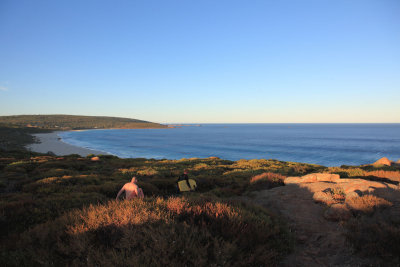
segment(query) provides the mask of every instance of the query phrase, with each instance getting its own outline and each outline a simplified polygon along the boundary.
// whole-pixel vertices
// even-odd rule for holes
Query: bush
[[[89,265],[112,266],[208,266],[212,265],[227,266],[238,265],[247,266],[276,265],[282,256],[291,251],[291,240],[285,228],[264,209],[242,204],[229,204],[209,199],[170,198],[165,200],[159,198],[116,202],[112,201],[105,205],[90,206],[82,211],[71,212],[54,221],[38,226],[24,234],[19,246],[24,253],[12,252],[18,257],[17,261],[41,265]]]
[[[154,176],[159,174],[160,173],[156,170],[152,168],[148,168],[143,170],[137,171],[137,175],[144,176]]]
[[[346,203],[348,207],[357,212],[369,213],[369,214],[373,213],[376,209],[384,207],[392,206],[392,203],[382,198],[372,195],[364,195],[360,197],[348,198],[346,199]]]
[[[379,216],[361,216],[363,217],[351,219],[346,225],[347,229],[346,237],[358,252],[365,256],[371,257],[374,256],[384,259],[384,266],[399,266],[400,262],[400,225],[391,223],[387,218]]]
[[[249,190],[251,191],[268,189],[279,186],[283,186],[284,185],[283,181],[287,177],[280,174],[268,172],[267,172],[254,176],[250,179],[250,183]]]

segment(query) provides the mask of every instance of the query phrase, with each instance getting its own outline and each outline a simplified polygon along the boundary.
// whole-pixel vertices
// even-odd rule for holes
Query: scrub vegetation
[[[72,155],[63,157],[2,151],[0,155],[0,196],[2,261],[10,265],[28,265],[33,262],[42,265],[60,264],[65,265],[85,264],[94,265],[125,265],[129,262],[156,264],[192,265],[197,262],[201,265],[234,265],[238,264],[259,265],[266,261],[274,265],[292,248],[291,236],[284,224],[263,208],[236,201],[235,197],[247,191],[253,176],[268,171],[280,171],[285,174],[294,173],[293,167],[299,164],[270,160],[228,161],[215,158],[209,159],[159,160],[139,159],[122,159],[112,156],[100,156],[100,161],[92,161],[91,156],[83,157]],[[134,175],[138,177],[139,185],[146,194],[145,200],[115,201],[116,192]],[[176,196],[176,178],[187,168],[190,176],[198,182],[198,191],[189,195]],[[301,163],[302,171],[314,171],[320,167]]]
[[[127,129],[150,128],[166,128],[167,126],[155,123],[134,119],[114,117],[96,116],[86,116],[64,115],[19,115],[15,116],[0,116],[0,124],[11,127],[27,127],[31,128],[64,130],[79,129],[103,129],[116,128]]]
[[[28,152],[18,145],[0,148],[0,260],[5,266],[46,265],[162,265],[185,266],[189,265],[210,266],[242,266],[279,265],[280,260],[293,250],[293,236],[286,224],[266,209],[241,200],[256,190],[264,190],[283,185],[285,177],[303,175],[316,172],[330,172],[349,177],[369,177],[375,179],[390,179],[394,184],[399,174],[397,167],[343,166],[339,168],[329,168],[317,165],[261,159],[232,161],[217,158],[169,160],[141,159],[123,159],[108,155],[100,155],[97,161],[90,160],[93,155],[82,157],[78,155],[58,156]],[[399,255],[400,224],[387,220],[385,213],[378,212],[391,204],[383,199],[366,196],[349,203],[359,215],[345,225],[348,229],[348,239],[356,249],[380,256],[383,250],[388,255]],[[117,191],[135,175],[146,196],[144,200],[114,201]],[[198,186],[196,192],[183,195],[176,195],[176,181],[186,168],[189,172],[189,177],[196,180]],[[14,128],[22,135],[11,134],[3,140],[17,144],[16,138],[30,134],[28,130]]]

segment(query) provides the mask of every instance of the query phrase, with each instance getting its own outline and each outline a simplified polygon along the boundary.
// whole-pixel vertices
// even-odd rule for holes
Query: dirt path
[[[339,223],[326,220],[323,215],[327,207],[321,204],[315,203],[313,199],[313,192],[329,187],[330,183],[313,183],[306,185],[296,185],[294,184],[262,191],[255,192],[252,196],[252,201],[256,202],[281,215],[288,223],[296,238],[295,251],[282,262],[282,266],[360,266],[369,265],[365,260],[361,259],[353,254],[350,246],[346,242],[344,235],[344,230]]]

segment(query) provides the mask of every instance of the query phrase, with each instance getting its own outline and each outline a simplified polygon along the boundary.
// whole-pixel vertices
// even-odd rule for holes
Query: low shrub
[[[348,241],[352,244],[356,251],[367,257],[377,257],[383,259],[384,265],[380,264],[376,266],[400,266],[400,225],[392,223],[384,216],[374,215],[376,216],[365,216],[354,218],[345,224],[347,230],[346,235]]]
[[[138,186],[142,189],[145,196],[155,196],[160,194],[160,190],[154,185],[152,183],[142,182],[138,182]]]
[[[151,181],[151,184],[157,188],[161,195],[169,195],[173,194],[177,192],[177,184],[175,179],[155,179]]]
[[[137,175],[144,176],[154,176],[159,174],[160,173],[156,170],[152,168],[148,168],[146,169],[137,171]]]
[[[367,213],[369,214],[373,213],[376,209],[384,207],[387,207],[392,205],[392,203],[382,198],[372,195],[364,195],[360,197],[347,198],[346,201],[347,206],[354,211],[359,212]]]
[[[196,170],[206,169],[209,168],[209,167],[210,166],[205,163],[199,163],[195,165],[193,169]]]
[[[230,204],[210,199],[201,198],[193,199],[183,198],[153,199],[125,201],[118,202],[112,201],[105,205],[97,205],[69,213],[51,222],[40,225],[25,233],[19,245],[20,250],[12,251],[14,257],[13,261],[18,263],[29,262],[34,265],[63,265],[138,266],[243,266],[277,265],[280,259],[291,250],[291,238],[281,223],[264,209],[246,204]]]
[[[261,174],[254,176],[250,179],[250,183],[249,190],[251,191],[268,189],[279,186],[283,186],[284,185],[283,181],[287,177],[277,173],[267,172],[266,172]]]

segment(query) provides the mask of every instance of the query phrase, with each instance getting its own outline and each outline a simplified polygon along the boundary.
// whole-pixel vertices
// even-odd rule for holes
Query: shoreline
[[[73,154],[78,154],[81,156],[86,156],[90,154],[99,155],[111,155],[110,153],[103,151],[90,149],[73,145],[63,142],[61,137],[57,134],[61,131],[54,131],[56,132],[46,133],[33,134],[31,135],[38,139],[40,143],[35,143],[27,145],[25,149],[35,152],[42,153],[46,153],[51,152],[58,156],[63,156]]]

